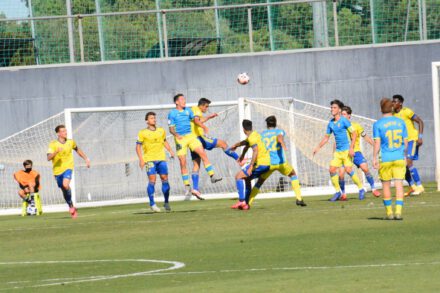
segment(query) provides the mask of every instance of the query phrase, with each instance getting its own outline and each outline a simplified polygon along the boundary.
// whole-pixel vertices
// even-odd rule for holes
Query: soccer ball
[[[27,208],[27,215],[34,216],[32,215],[36,215],[37,211],[37,208],[35,206],[29,205]]]
[[[245,85],[249,83],[250,79],[247,73],[245,72],[243,73],[238,74],[237,79],[238,83],[242,85]]]

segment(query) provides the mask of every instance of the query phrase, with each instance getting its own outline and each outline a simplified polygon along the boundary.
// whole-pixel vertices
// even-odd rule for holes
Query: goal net
[[[22,162],[26,159],[31,159],[34,163],[34,167],[41,175],[41,196],[45,210],[59,210],[67,208],[53,177],[51,163],[46,160],[46,153],[49,142],[56,138],[55,127],[60,124],[65,124],[70,135],[91,160],[91,168],[87,169],[82,159],[75,155],[75,164],[74,177],[71,184],[74,199],[78,206],[97,206],[141,202],[147,202],[146,192],[147,176],[138,166],[138,160],[135,150],[138,131],[146,127],[145,114],[149,111],[155,111],[157,119],[157,125],[165,128],[168,134],[167,117],[174,105],[159,105],[155,106],[69,109],[18,133],[0,141],[0,213],[18,213],[22,203],[17,194],[18,187],[13,178],[13,173],[22,168]],[[313,158],[312,151],[322,138],[330,117],[329,108],[290,98],[273,98],[269,99],[240,99],[236,101],[212,103],[208,112],[219,113],[218,117],[207,122],[210,131],[209,135],[224,140],[230,145],[244,138],[240,122],[245,118],[253,120],[255,130],[262,132],[265,128],[265,117],[275,115],[278,121],[278,126],[286,131],[288,151],[287,156],[296,169],[305,195],[332,194],[334,189],[329,184],[328,166],[334,148],[331,143],[326,146]],[[224,179],[220,182],[212,185],[203,167],[200,171],[200,188],[206,198],[215,198],[236,197],[235,174],[240,170],[238,164],[224,154],[221,148],[206,152],[216,171]],[[293,196],[288,179],[275,172],[262,188],[262,197],[285,196]],[[172,200],[184,199],[184,191],[178,159],[168,159],[169,177]],[[360,123],[370,136],[373,120],[354,115],[353,120]],[[372,148],[362,143],[365,157],[371,162]],[[157,178],[156,198],[161,201],[160,182]],[[166,139],[175,150],[174,139],[169,134]],[[191,160],[188,153],[188,166],[190,173],[192,168]],[[348,191],[356,189],[348,185]]]

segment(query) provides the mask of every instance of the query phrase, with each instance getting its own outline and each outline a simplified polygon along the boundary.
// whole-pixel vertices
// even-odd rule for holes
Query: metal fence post
[[[375,20],[375,16],[374,1],[376,0],[370,0],[370,16],[371,28],[372,40],[373,44],[376,44],[377,42],[376,25]]]
[[[423,40],[423,19],[422,21],[423,17],[422,0],[418,0],[418,5],[419,27],[419,39],[422,40]]]
[[[34,46],[36,46],[36,36],[35,23],[33,19],[31,21],[31,31],[32,37],[34,41]],[[33,18],[33,13],[32,0],[28,0],[29,17],[32,18]],[[38,55],[39,54],[34,51],[36,64],[39,65],[40,63]]]
[[[422,17],[423,35],[423,39],[426,40],[428,39],[427,34],[427,23],[426,12],[427,14],[426,7],[426,0],[422,0]]]
[[[271,51],[274,51],[275,49],[273,37],[273,26],[272,17],[271,6],[269,5],[267,7],[268,17],[268,21],[269,39]],[[267,0],[267,4],[269,4],[270,4],[271,0]]]
[[[164,40],[165,54],[165,58],[167,58],[169,57],[168,46],[168,41],[167,24],[166,17],[166,13],[163,9],[162,14],[162,20],[163,30]]]
[[[156,6],[156,10],[158,11],[156,14],[158,31],[159,43],[160,53],[160,57],[163,58],[164,56],[163,49],[164,51],[163,46],[164,46],[163,41],[161,25],[161,13],[159,12],[160,8],[160,0],[156,0],[155,2]]]
[[[97,17],[98,31],[99,41],[100,51],[101,61],[105,61],[105,44],[103,31],[102,26],[102,17],[100,16]],[[101,14],[100,0],[95,0],[95,9],[97,14]]]
[[[73,30],[73,26],[72,9],[70,0],[66,0],[67,19],[68,31],[69,52],[70,62],[73,63],[75,62],[74,41]]]
[[[250,52],[254,52],[253,43],[253,33],[252,16],[252,7],[248,7],[247,10],[248,22],[249,38],[249,42]]]
[[[337,7],[337,0],[333,0],[333,12],[334,26],[334,30],[335,46],[339,46],[339,39],[338,24]]]
[[[81,62],[85,62],[84,53],[84,46],[83,31],[82,20],[82,16],[80,15],[78,15],[78,30],[79,34],[80,50],[80,54]]]

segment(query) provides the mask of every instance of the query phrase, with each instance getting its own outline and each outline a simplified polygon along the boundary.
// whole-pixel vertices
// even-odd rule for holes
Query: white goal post
[[[48,143],[57,137],[54,131],[56,125],[65,124],[68,131],[69,138],[73,138],[91,160],[91,169],[86,168],[85,162],[75,155],[75,164],[74,177],[71,183],[73,201],[80,207],[85,207],[147,202],[146,190],[147,178],[144,170],[140,170],[135,149],[135,144],[138,131],[145,128],[145,114],[150,111],[156,112],[158,126],[165,128],[170,145],[175,149],[175,144],[168,130],[167,119],[168,112],[175,108],[175,104],[139,106],[79,108],[68,109],[31,127],[0,141],[0,162],[4,167],[0,172],[0,214],[19,213],[21,204],[17,192],[17,186],[11,177],[14,172],[22,168],[21,163],[25,159],[32,159],[36,170],[40,172],[42,179],[41,196],[45,211],[58,211],[67,209],[62,196],[53,178],[51,163],[46,160],[46,152]],[[328,164],[332,156],[333,148],[332,143],[328,144],[313,158],[312,151],[322,138],[330,117],[330,108],[289,97],[283,98],[273,98],[241,98],[237,100],[213,102],[208,111],[218,113],[218,117],[207,122],[211,136],[224,140],[230,145],[245,138],[241,125],[242,119],[249,119],[253,121],[254,130],[261,131],[266,128],[265,118],[273,114],[277,117],[278,127],[284,129],[287,135],[286,141],[288,148],[287,157],[298,172],[304,196],[332,194],[334,190],[330,183],[328,172]],[[236,198],[235,175],[240,169],[238,165],[233,159],[226,156],[220,148],[208,152],[208,157],[216,171],[224,179],[216,184],[211,184],[208,176],[202,167],[200,173],[200,188],[206,198]],[[278,197],[293,197],[289,179],[276,172],[266,182],[261,189],[261,195],[257,198]],[[180,167],[177,159],[168,159],[169,179],[171,187],[171,201],[184,199],[184,189],[180,173]],[[374,120],[353,114],[353,120],[360,123],[371,137]],[[160,179],[156,181],[156,199],[162,200]],[[363,151],[366,158],[371,164],[372,148],[367,146]],[[347,176],[347,192],[358,192]],[[191,159],[188,153],[188,171],[192,169]],[[187,104],[188,108],[196,104]],[[377,182],[377,174],[373,171]]]
[[[440,73],[439,75],[440,67],[440,62],[432,62],[432,78],[433,100],[434,127],[435,139],[435,146],[436,162],[435,177],[436,175],[437,190],[440,191],[440,79]]]

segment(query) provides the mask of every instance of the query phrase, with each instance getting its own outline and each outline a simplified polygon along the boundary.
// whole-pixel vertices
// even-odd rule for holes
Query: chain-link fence
[[[8,66],[135,59],[254,52],[383,43],[440,39],[440,0],[358,0],[336,1],[308,0],[285,1],[265,0],[131,0],[3,0],[0,4],[0,66]]]

